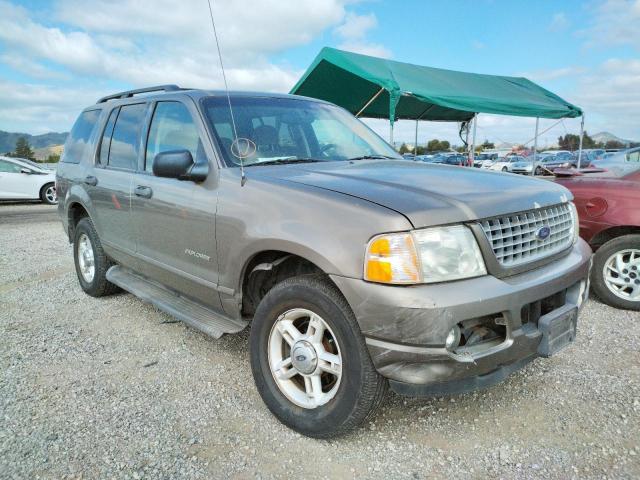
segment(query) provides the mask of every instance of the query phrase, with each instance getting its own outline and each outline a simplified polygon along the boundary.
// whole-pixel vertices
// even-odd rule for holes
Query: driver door
[[[219,295],[217,291],[218,271],[215,237],[215,216],[217,200],[217,192],[214,174],[203,183],[158,177],[153,174],[153,160],[158,153],[179,150],[188,150],[195,161],[207,161],[203,143],[204,129],[190,105],[177,101],[156,101],[150,122],[143,161],[133,179],[132,216],[137,238],[137,256],[142,263],[143,274],[184,295],[195,299],[213,309],[221,310]]]

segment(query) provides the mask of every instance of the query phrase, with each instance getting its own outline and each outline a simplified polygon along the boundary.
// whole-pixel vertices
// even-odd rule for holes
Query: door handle
[[[140,197],[147,198],[151,198],[153,193],[152,189],[150,188],[151,187],[138,185],[139,186],[136,186],[134,191],[135,195]]]
[[[98,179],[94,176],[90,176],[92,175],[85,177],[84,182],[86,184],[92,186],[96,186],[98,182]]]

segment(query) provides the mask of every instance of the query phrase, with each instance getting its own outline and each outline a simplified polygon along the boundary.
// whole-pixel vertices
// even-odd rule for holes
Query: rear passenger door
[[[143,273],[169,287],[214,309],[221,309],[219,295],[217,290],[218,272],[215,237],[215,214],[217,199],[217,190],[205,184],[153,176],[153,160],[158,153],[175,150],[188,150],[196,163],[208,162],[203,143],[205,132],[194,105],[176,100],[163,100],[155,103],[148,130],[144,161],[134,178],[132,204],[133,222],[137,235],[137,254],[142,264]]]
[[[95,170],[85,179],[96,214],[97,229],[102,242],[110,255],[117,260],[126,260],[134,258],[136,247],[135,231],[132,226],[131,205],[133,175],[137,167],[141,150],[142,134],[147,108],[146,102],[117,107],[111,111],[103,131]]]

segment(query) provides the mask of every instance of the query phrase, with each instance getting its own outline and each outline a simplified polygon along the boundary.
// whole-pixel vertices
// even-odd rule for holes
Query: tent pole
[[[536,167],[537,155],[538,157],[537,152],[539,125],[539,117],[536,117],[535,132],[533,152],[532,176],[535,176]]]
[[[418,133],[418,127],[419,119],[416,119],[415,132],[414,151],[414,160],[416,159],[417,155],[417,151]]]
[[[478,113],[477,112],[474,116],[474,122],[473,120],[474,125],[472,139],[471,147],[470,162],[470,166],[472,167],[474,166],[475,156],[476,131],[477,123]]]
[[[584,116],[585,118],[584,112],[581,117],[580,137],[579,142],[579,146],[578,161],[577,165],[578,171],[581,167],[582,147],[583,147],[584,125]]]
[[[390,121],[390,143],[393,148],[395,148],[394,143],[394,122],[392,121]]]
[[[365,109],[383,92],[384,88],[381,87],[365,105],[357,112],[355,116],[358,117],[362,114]]]

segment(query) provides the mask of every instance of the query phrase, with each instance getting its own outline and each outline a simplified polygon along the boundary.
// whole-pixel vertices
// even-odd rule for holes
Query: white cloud
[[[64,30],[40,24],[31,19],[26,9],[0,1],[0,40],[33,59],[54,62],[75,74],[122,81],[137,85],[168,81],[198,87],[218,87],[222,85],[207,3],[193,1],[176,3],[168,0],[156,1],[153,8],[132,0],[121,0],[116,2],[63,0],[57,14],[70,28]],[[282,1],[271,0],[254,4],[247,1],[213,3],[225,63],[232,88],[274,90],[285,91],[293,85],[299,73],[288,66],[277,65],[269,61],[268,54],[307,42],[329,26],[339,23],[345,15],[344,1],[334,0],[319,3],[314,0]]]
[[[548,70],[539,70],[519,73],[518,76],[523,76],[533,81],[546,81],[558,79],[560,78],[578,75],[586,72],[586,68],[575,66],[569,66],[556,69]]]
[[[8,66],[15,70],[37,79],[63,79],[68,77],[66,74],[52,70],[49,68],[24,56],[13,53],[8,53],[6,54],[0,55],[0,63]]]
[[[564,30],[569,26],[569,22],[564,12],[558,12],[553,15],[551,21],[549,25],[549,30],[556,32]]]
[[[339,43],[338,48],[349,51],[362,54],[386,58],[390,58],[392,54],[390,50],[380,44],[367,41],[366,37],[370,30],[374,29],[378,24],[377,17],[373,13],[365,15],[360,15],[350,12],[346,16],[343,23],[337,26],[334,30],[334,34],[343,40]]]
[[[204,88],[222,88],[223,83],[206,1],[198,0],[157,0],[152,3],[133,0],[58,0],[51,15],[52,22],[42,23],[34,12],[21,6],[0,0],[0,42],[5,48],[0,60],[5,66],[28,75],[36,81],[49,78],[51,85],[27,85],[23,91],[33,95],[28,98],[43,99],[41,104],[32,103],[21,109],[14,103],[16,97],[5,82],[0,90],[0,128],[11,129],[21,125],[26,129],[32,120],[34,129],[39,129],[49,121],[51,129],[67,129],[79,110],[113,88],[105,85],[115,82],[133,87],[167,83]],[[265,0],[258,2],[247,0],[222,1],[211,0],[230,88],[239,90],[288,91],[303,72],[284,63],[272,62],[270,56],[286,49],[307,43],[327,29],[340,25],[348,15],[345,6],[351,0]],[[62,76],[76,84],[80,81],[96,87],[90,96],[72,94],[77,89],[53,87]],[[53,104],[50,97],[66,94],[64,105]],[[105,90],[98,91],[100,84]]]
[[[95,102],[105,92],[93,87],[72,88],[53,87],[49,85],[41,84],[17,83],[0,80],[0,128],[4,130],[34,133],[42,133],[52,131],[67,131],[78,114],[80,109]]]
[[[592,25],[580,33],[586,37],[586,45],[589,47],[598,47],[616,45],[628,45],[640,51],[640,28],[637,27],[640,23],[640,0],[606,0],[594,8]]]
[[[580,105],[585,111],[588,130],[593,133],[604,130],[612,132],[621,137],[640,141],[640,59],[617,59],[613,58],[604,62],[591,73],[580,78],[574,98],[576,104]]]

